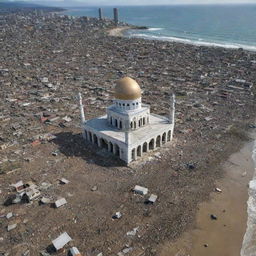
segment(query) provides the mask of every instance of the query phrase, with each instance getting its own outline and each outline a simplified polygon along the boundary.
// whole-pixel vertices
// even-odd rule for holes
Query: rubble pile
[[[13,255],[48,255],[47,246],[62,234],[70,234],[69,249],[76,245],[83,255],[157,255],[159,243],[177,238],[193,221],[197,204],[206,198],[213,189],[215,179],[221,175],[219,164],[247,138],[246,132],[255,129],[256,53],[246,51],[203,47],[173,43],[121,37],[110,37],[106,31],[114,27],[113,21],[84,17],[76,18],[54,14],[20,11],[0,16],[0,191],[1,215],[0,254]],[[170,97],[174,91],[177,99],[174,141],[157,152],[153,152],[129,168],[113,157],[99,155],[97,147],[85,143],[81,136],[77,93],[82,92],[87,119],[103,114],[113,98],[112,93],[116,80],[123,76],[130,76],[138,82],[143,90],[143,102],[150,104],[153,113],[168,116]],[[146,187],[136,187],[140,192],[136,195],[129,192],[138,183]],[[147,198],[143,196],[147,187],[150,192]],[[20,180],[32,182],[23,184]],[[5,204],[7,198],[11,204]]]

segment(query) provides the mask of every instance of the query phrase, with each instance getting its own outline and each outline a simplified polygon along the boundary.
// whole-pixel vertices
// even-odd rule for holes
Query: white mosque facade
[[[149,151],[153,150],[172,140],[174,127],[175,105],[175,99],[173,94],[170,104],[170,111],[169,118],[150,113],[150,106],[142,103],[141,96],[141,89],[137,82],[129,77],[125,77],[117,81],[115,89],[115,98],[112,105],[107,108],[106,115],[89,120],[85,120],[84,109],[82,102],[81,94],[79,94],[83,137],[89,142],[95,144],[100,148],[104,148],[121,159],[128,164],[142,156]]]

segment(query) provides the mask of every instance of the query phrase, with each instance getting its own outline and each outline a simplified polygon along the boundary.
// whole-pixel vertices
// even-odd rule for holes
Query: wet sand
[[[254,167],[252,159],[252,152],[253,142],[246,144],[239,152],[232,154],[227,162],[223,165],[223,169],[225,172],[225,177],[216,182],[216,186],[222,190],[221,194],[217,192],[212,192],[208,202],[204,202],[199,205],[199,209],[196,216],[196,220],[195,229],[186,232],[179,240],[174,243],[164,244],[161,248],[160,256],[214,256],[218,255],[223,256],[239,256],[246,228],[247,216],[248,182],[253,178]],[[210,217],[211,213],[217,216],[217,220],[212,220]]]

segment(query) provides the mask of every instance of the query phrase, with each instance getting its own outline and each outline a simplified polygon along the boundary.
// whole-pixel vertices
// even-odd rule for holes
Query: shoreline
[[[162,37],[153,36],[149,37],[143,36],[127,36],[126,37],[125,32],[129,30],[143,30],[144,28],[134,26],[130,25],[131,26],[119,27],[113,28],[107,31],[108,36],[121,37],[125,37],[130,39],[133,38],[147,40],[165,42],[189,45],[196,47],[219,48],[230,50],[242,50],[254,53],[256,52],[256,46],[244,45],[235,45],[235,43],[229,43],[229,44],[213,42],[201,41],[194,41],[189,39],[185,39],[171,36],[169,37],[162,36]]]
[[[252,142],[245,143],[239,151],[231,155],[221,168],[224,172],[224,177],[216,180],[216,188],[220,188],[221,192],[213,191],[210,195],[210,199],[199,204],[195,219],[195,227],[183,233],[181,237],[174,242],[164,244],[160,246],[160,256],[177,255],[204,256],[204,255],[211,256],[219,255],[226,256],[239,256],[243,245],[244,239],[247,229],[247,223],[248,217],[247,210],[247,203],[249,199],[249,190],[248,185],[255,175],[255,166],[252,157],[255,141],[255,134]],[[210,218],[211,214],[217,217],[217,221]]]
[[[124,32],[130,29],[135,29],[131,26],[125,26],[123,27],[119,27],[113,28],[107,31],[107,34],[110,36],[118,37],[122,37],[124,36]]]

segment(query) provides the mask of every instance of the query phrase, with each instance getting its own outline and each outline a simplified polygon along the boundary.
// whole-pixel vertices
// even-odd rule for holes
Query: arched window
[[[147,152],[147,143],[146,141],[143,145],[143,152]]]
[[[160,147],[161,145],[161,136],[159,136],[161,135],[157,136],[156,143],[156,147]]]
[[[135,149],[133,149],[132,152],[131,156],[132,160],[135,160]]]
[[[151,139],[150,143],[149,141],[149,150],[153,150],[154,148],[154,139]]]
[[[166,142],[167,138],[166,139],[166,134],[165,132],[162,136],[162,144],[164,144]]]
[[[138,146],[137,149],[137,156],[141,156],[141,146]]]

